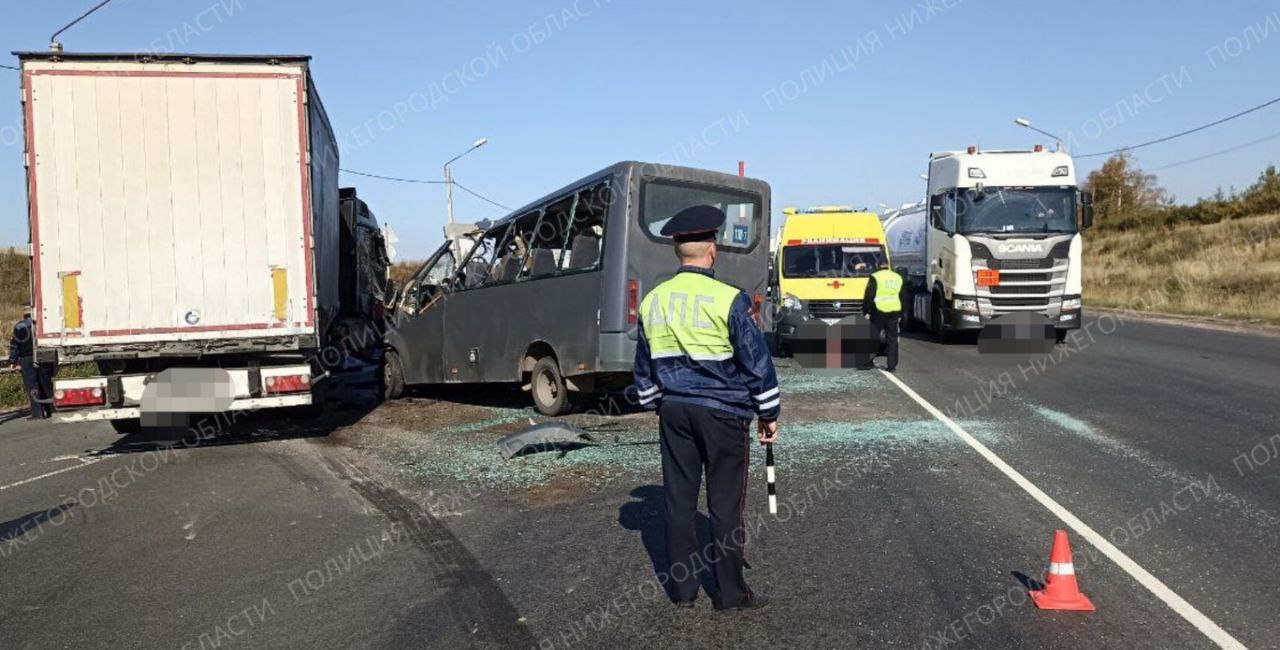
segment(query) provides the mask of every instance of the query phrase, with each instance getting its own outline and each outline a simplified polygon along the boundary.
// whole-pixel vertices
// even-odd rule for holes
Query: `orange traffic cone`
[[[1080,593],[1075,575],[1069,543],[1066,531],[1056,530],[1050,556],[1050,566],[1046,576],[1044,590],[1031,590],[1030,595],[1037,608],[1052,610],[1095,611],[1095,607],[1086,596]]]

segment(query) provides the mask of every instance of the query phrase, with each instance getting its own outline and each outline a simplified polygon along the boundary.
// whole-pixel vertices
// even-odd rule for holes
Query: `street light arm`
[[[1051,138],[1060,145],[1063,139],[1056,135],[1043,130],[1036,127],[1031,124],[1030,121],[1024,118],[1017,118],[1013,121],[1018,125],[1029,129]]]
[[[481,137],[474,142],[471,147],[446,162],[443,166],[444,176],[446,187],[447,223],[454,224],[453,213],[453,204],[452,195],[453,183],[450,165],[454,162],[462,157],[483,146],[489,142],[487,138]]]
[[[483,146],[488,142],[487,138],[480,138],[468,149],[447,161],[443,166],[447,167],[452,163],[462,157]]]
[[[1052,138],[1056,141],[1061,141],[1061,138],[1053,134],[1038,128],[1031,126],[1026,127],[1029,128],[1037,132]]]

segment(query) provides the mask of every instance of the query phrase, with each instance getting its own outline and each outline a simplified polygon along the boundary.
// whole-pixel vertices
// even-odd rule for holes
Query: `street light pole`
[[[1033,126],[1027,118],[1015,118],[1014,122],[1018,125],[1032,130],[1047,136],[1055,140],[1056,144],[1056,149],[1060,151],[1062,148],[1062,139],[1058,136]]]
[[[446,186],[447,216],[447,221],[451,226],[454,222],[453,211],[452,189],[453,184],[451,168],[451,164],[460,158],[477,149],[487,144],[488,140],[482,137],[474,142],[470,148],[446,162],[443,167]]]
[[[453,182],[452,184],[451,168],[447,163],[444,167],[444,178],[446,185],[447,217],[447,224],[454,224],[453,211],[452,190]]]

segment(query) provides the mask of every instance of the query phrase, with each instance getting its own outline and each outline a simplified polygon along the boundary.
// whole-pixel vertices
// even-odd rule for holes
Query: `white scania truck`
[[[927,193],[922,209],[904,210],[890,216],[886,224],[887,237],[895,265],[904,272],[911,296],[904,307],[909,324],[920,323],[944,340],[957,332],[978,330],[1000,316],[1022,312],[1042,315],[1056,328],[1059,341],[1081,325],[1082,251],[1081,232],[1092,223],[1092,198],[1077,187],[1073,159],[1063,151],[1048,152],[1038,145],[1032,150],[979,150],[971,145],[967,150],[935,153],[930,156]]]

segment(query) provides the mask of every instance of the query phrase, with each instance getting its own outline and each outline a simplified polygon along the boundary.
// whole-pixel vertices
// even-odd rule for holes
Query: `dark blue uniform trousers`
[[[19,357],[18,362],[24,387],[30,401],[30,413],[31,417],[43,419],[49,417],[52,410],[48,403],[42,403],[42,400],[48,400],[52,396],[48,386],[48,382],[41,368],[36,365],[33,357]]]
[[[744,577],[744,551],[746,532],[744,514],[749,456],[749,419],[709,407],[664,400],[659,408],[661,449],[666,511],[666,531],[671,597],[680,603],[695,600],[700,582],[695,570],[708,564],[712,566],[719,592],[714,605],[720,609],[744,604],[751,594]],[[697,502],[704,469],[706,474],[708,508],[713,540],[700,559],[694,559],[699,553],[695,529]]]

